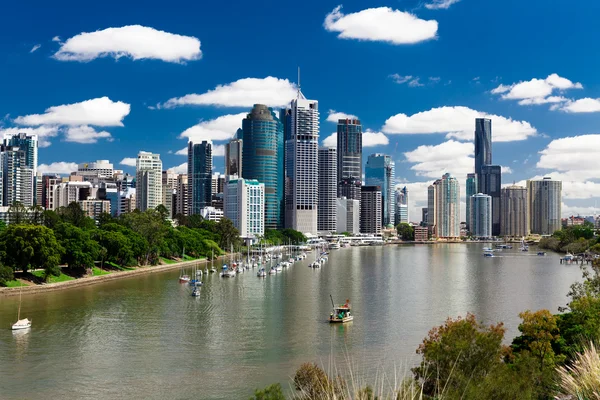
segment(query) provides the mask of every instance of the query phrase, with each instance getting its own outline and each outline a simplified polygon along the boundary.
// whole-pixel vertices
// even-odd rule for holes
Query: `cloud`
[[[432,10],[443,9],[447,9],[452,5],[457,3],[461,0],[433,0],[429,3],[425,4],[425,8]]]
[[[402,84],[406,83],[410,87],[421,87],[426,85],[420,82],[420,77],[415,77],[410,75],[404,76],[400,75],[396,73],[388,76],[393,79],[396,84]],[[433,84],[439,82],[440,78],[438,77],[429,77],[429,83]]]
[[[441,177],[444,173],[450,173],[462,182],[468,173],[472,172],[474,165],[474,160],[473,156],[474,150],[473,144],[451,140],[437,145],[422,145],[411,151],[403,153],[407,162],[415,164],[411,168],[417,175],[436,179]]]
[[[134,158],[128,157],[122,159],[119,164],[122,165],[133,167],[135,167],[137,162],[137,158]]]
[[[242,121],[247,115],[247,113],[240,113],[238,114],[232,114],[221,116],[212,120],[203,121],[187,129],[179,135],[179,138],[187,138],[191,141],[196,142],[200,142],[204,140],[219,141],[229,140],[235,135],[237,130],[241,127]]]
[[[187,162],[186,162],[176,166],[168,169],[175,173],[180,174],[187,174]]]
[[[155,59],[167,62],[178,63],[200,59],[202,55],[200,48],[200,40],[194,37],[178,35],[138,25],[132,25],[116,28],[109,28],[93,32],[87,32],[81,33],[65,41],[54,55],[55,59],[62,61],[71,61],[88,62],[97,58],[110,57],[117,59],[124,57],[128,57],[134,60],[149,59]],[[61,40],[57,37],[53,39]]]
[[[513,172],[511,168],[507,166],[501,166],[501,171],[502,175],[506,175],[514,173]]]
[[[225,145],[219,144],[213,144],[213,149],[212,147],[213,152],[212,154],[214,158],[215,157],[225,156]],[[188,150],[187,146],[175,152],[174,154],[177,155],[187,156],[188,154]]]
[[[40,48],[41,48],[41,44],[37,44],[35,45],[34,45],[30,51],[30,53],[32,53],[36,51]]]
[[[182,97],[170,99],[162,105],[157,105],[158,108],[172,108],[180,106],[195,105],[230,107],[251,107],[255,104],[264,104],[275,107],[287,105],[297,94],[297,86],[286,79],[281,79],[269,76],[265,78],[244,78],[228,84],[218,86],[214,89],[202,94],[189,94]]]
[[[84,125],[91,125],[104,127],[109,126],[124,126],[122,121],[130,112],[130,105],[119,101],[115,103],[107,97],[103,97],[88,100],[78,103],[56,106],[46,109],[44,114],[35,114],[17,117],[14,122],[20,125],[38,126],[39,125],[67,125],[71,126]]]
[[[54,36],[52,39],[53,42],[59,42],[60,44],[61,40],[59,36]]]
[[[338,112],[332,109],[331,108],[328,112],[327,122],[339,123],[338,122],[339,119],[358,119],[358,117],[354,115],[341,112]]]
[[[410,13],[397,10],[387,7],[371,8],[345,15],[341,11],[342,6],[340,5],[327,15],[324,22],[325,30],[332,32],[339,32],[338,38],[345,39],[355,39],[369,41],[381,41],[397,45],[406,44],[413,44],[436,38],[438,27],[437,20],[423,20]]]
[[[583,98],[575,101],[568,101],[564,106],[560,107],[555,107],[552,109],[559,109],[566,112],[571,113],[591,113],[600,112],[600,99],[587,98]]]
[[[525,140],[529,137],[537,135],[537,131],[529,122],[512,120],[513,119],[478,111],[463,106],[450,107],[446,106],[414,114],[410,116],[401,113],[389,118],[382,129],[384,133],[391,134],[436,134],[447,133],[446,138],[455,138],[459,140],[474,140],[474,126],[476,118],[491,118],[493,126],[493,142],[504,142]]]
[[[381,132],[375,132],[370,130],[366,130],[363,134],[362,139],[362,148],[381,146],[389,145],[389,140],[387,136]],[[335,132],[325,138],[322,142],[322,146],[327,147],[337,147],[337,132]]]
[[[571,179],[583,180],[598,177],[598,170],[600,170],[600,134],[591,134],[562,138],[551,141],[546,148],[540,151],[541,156],[537,164],[537,168],[554,170],[564,173],[568,173]]]
[[[37,135],[38,139],[38,147],[43,148],[50,146],[51,144],[49,140],[50,138],[58,136],[59,132],[59,128],[56,126],[41,126],[34,128],[30,127],[26,127],[16,128],[18,127],[6,128],[0,129],[0,135],[4,136],[6,134],[15,135],[19,133],[25,133],[29,135]]]
[[[440,82],[441,78],[439,77],[430,77],[428,78],[430,82],[436,83]]]
[[[51,174],[68,175],[73,172],[77,171],[78,167],[77,163],[71,162],[54,162],[50,164],[42,164],[38,166],[37,170],[43,174]]]
[[[93,128],[87,125],[80,126],[70,127],[66,130],[65,141],[70,142],[74,142],[84,144],[90,144],[97,143],[99,139],[107,139],[108,141],[112,141],[112,137],[109,132],[103,131],[98,132]]]
[[[537,105],[549,103],[560,103],[568,100],[564,97],[555,95],[556,92],[561,92],[571,89],[583,89],[582,83],[575,83],[554,73],[543,79],[539,79],[535,78],[529,81],[523,81],[509,85],[500,85],[491,91],[491,93],[500,95],[503,100],[519,100],[518,104],[523,105]]]

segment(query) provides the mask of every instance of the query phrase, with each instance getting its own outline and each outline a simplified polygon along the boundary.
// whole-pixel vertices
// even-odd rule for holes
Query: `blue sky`
[[[66,172],[75,163],[109,158],[116,166],[134,172],[132,167],[119,162],[136,156],[139,150],[159,152],[166,168],[181,166],[186,157],[174,153],[184,148],[188,138],[211,138],[220,146],[233,131],[241,113],[248,111],[252,102],[283,105],[295,87],[298,65],[302,71],[302,90],[307,97],[320,101],[322,141],[335,132],[335,124],[327,121],[329,110],[358,116],[370,133],[364,155],[379,152],[391,154],[396,162],[396,177],[410,186],[414,220],[417,208],[424,204],[426,185],[448,170],[460,179],[473,168],[471,139],[476,115],[494,115],[494,162],[505,166],[504,184],[546,174],[564,180],[564,214],[593,214],[600,189],[597,172],[600,168],[600,136],[595,136],[600,119],[600,54],[589,47],[600,35],[596,19],[600,6],[597,1],[535,0],[448,0],[352,1],[305,0],[302,4],[286,2],[110,2],[86,4],[74,1],[11,3],[2,8],[6,17],[0,27],[0,131],[11,132],[18,128],[43,135],[39,158],[43,171]],[[223,157],[215,157],[216,170],[223,170]]]

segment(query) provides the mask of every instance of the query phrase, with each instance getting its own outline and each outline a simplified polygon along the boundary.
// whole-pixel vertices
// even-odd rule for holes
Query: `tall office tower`
[[[427,207],[423,207],[422,209],[421,207],[422,214],[421,225],[423,226],[427,226],[428,222],[428,209]]]
[[[343,196],[352,199],[360,200],[360,189],[362,185],[362,127],[361,122],[357,119],[339,119],[337,127],[337,166],[338,194],[339,198]]]
[[[242,166],[243,162],[242,153],[242,140],[238,138],[239,139],[233,139],[225,145],[225,176],[233,176],[242,177]]]
[[[263,236],[265,228],[264,223],[264,202],[265,198],[264,189],[264,184],[254,180],[240,179],[229,179],[225,185],[224,194],[224,216],[232,221],[234,226],[238,229],[241,238],[254,239],[259,236]]]
[[[467,202],[470,206],[470,211],[471,213],[468,218],[469,224],[472,228],[471,230],[472,236],[482,239],[492,237],[492,197],[486,194],[478,193],[467,198]]]
[[[528,208],[530,217],[530,225],[531,233],[543,235],[551,235],[556,231],[561,229],[561,214],[562,182],[553,180],[548,177],[546,177],[541,180],[528,180],[527,183]]]
[[[529,217],[527,195],[527,189],[521,186],[513,185],[501,190],[501,235],[507,237],[523,237],[529,235]]]
[[[33,169],[27,166],[27,153],[18,147],[8,146],[2,146],[0,153],[0,169],[2,176],[2,205],[9,206],[16,202],[20,203],[27,207],[33,206],[36,198],[36,194],[34,186],[35,175]]]
[[[17,147],[25,153],[25,166],[30,167],[34,172],[34,176],[37,172],[38,154],[38,139],[37,135],[29,135],[25,133],[19,133],[17,134],[5,134],[4,139],[4,145],[6,146]]]
[[[396,190],[396,220],[394,224],[396,226],[401,223],[409,223],[409,219],[408,196],[408,191],[406,187],[402,188],[403,189]]]
[[[284,227],[284,125],[276,116],[272,109],[257,103],[242,121],[242,129],[238,131],[238,139],[243,140],[242,177],[256,180],[265,184],[265,229],[280,229]]]
[[[336,232],[341,233],[347,232],[351,234],[360,234],[360,201],[355,199],[347,199],[346,197],[342,197],[336,199],[336,216],[337,220],[336,227],[337,225]]]
[[[318,169],[319,185],[318,190],[319,194],[318,203],[318,215],[317,228],[320,233],[331,233],[336,232],[337,226],[337,161],[338,157],[336,148],[328,148],[319,148],[318,158]]]
[[[199,214],[204,207],[208,207],[212,205],[212,143],[209,141],[204,141],[196,144],[190,141],[188,144],[188,211],[190,215]]]
[[[44,190],[43,179],[43,175],[41,172],[37,172],[34,178],[35,197],[34,204],[43,207],[44,203],[43,198]]]
[[[313,100],[307,100],[299,89],[297,99],[292,100],[290,109],[285,113],[289,120],[289,138],[285,144],[285,226],[305,233],[317,234],[318,182],[318,155],[319,119],[318,102]]]
[[[373,186],[380,186],[382,194],[382,221],[385,226],[395,223],[395,201],[394,190],[395,168],[395,164],[392,160],[391,156],[382,154],[371,154],[368,158],[365,170],[365,177],[366,185]]]
[[[217,172],[218,173],[213,173],[211,179],[211,187],[212,193],[213,195],[218,194],[223,194],[224,192],[224,188],[226,181],[226,176],[222,174]]]
[[[136,208],[142,212],[150,209],[154,209],[162,203],[162,162],[159,154],[155,154],[148,152],[140,151],[137,158],[136,165]]]
[[[189,215],[188,208],[188,178],[186,174],[179,174],[177,180],[176,192],[175,211],[175,215],[182,215],[186,216]]]
[[[467,226],[467,231],[470,231],[470,214],[471,216],[470,207],[470,203],[468,200],[472,196],[478,193],[478,183],[477,174],[473,173],[467,174],[466,187],[466,214],[465,218]]]
[[[363,186],[361,191],[360,216],[360,232],[365,234],[380,235],[382,227],[382,192],[380,186]]]
[[[476,126],[475,133],[475,173],[479,176],[481,172],[481,168],[485,165],[492,165],[492,123],[491,119],[481,118],[477,118],[475,122]],[[485,193],[481,188],[481,179],[479,179],[477,193]]]
[[[436,180],[428,189],[428,224],[432,229],[432,235],[439,238],[455,238],[460,237],[460,186],[456,178],[447,173],[440,180]]]
[[[477,177],[481,191],[479,193],[490,195],[492,198],[492,232],[493,236],[499,236],[501,232],[501,202],[500,198],[501,194],[501,166],[497,165],[483,165],[481,168],[481,173]]]
[[[177,182],[178,174],[171,170],[162,171],[162,203],[168,211],[170,219],[175,215],[175,207],[174,194],[176,190],[177,186]]]
[[[78,164],[77,175],[82,176],[85,178],[90,178],[113,179],[114,171],[113,164],[108,161],[110,160],[98,160],[94,162],[84,163]]]

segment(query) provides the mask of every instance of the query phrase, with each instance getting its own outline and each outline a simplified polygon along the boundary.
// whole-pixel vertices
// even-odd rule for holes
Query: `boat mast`
[[[335,310],[335,307],[332,297],[331,293],[330,295],[331,302],[332,304],[332,306]]]
[[[18,311],[18,316],[17,321],[21,320],[20,319],[20,313],[22,297],[22,287],[21,285],[19,286],[20,290],[19,304]]]

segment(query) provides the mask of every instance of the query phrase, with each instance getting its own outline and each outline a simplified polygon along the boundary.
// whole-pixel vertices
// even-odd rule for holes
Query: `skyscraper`
[[[4,137],[4,145],[7,146],[17,147],[25,153],[25,166],[30,167],[34,172],[34,176],[37,172],[38,156],[38,139],[37,135],[29,135],[25,133],[19,133],[17,134],[6,134]]]
[[[470,209],[471,213],[468,219],[471,229],[472,236],[482,239],[492,237],[492,197],[485,194],[479,193],[467,198],[467,203],[470,204]]]
[[[531,233],[543,235],[551,235],[556,231],[561,229],[561,214],[562,182],[553,180],[548,177],[546,177],[541,180],[527,180],[527,187],[528,205],[530,216],[530,225]]]
[[[177,178],[176,194],[175,209],[175,214],[183,215],[185,216],[189,215],[188,208],[188,179],[187,174],[179,174]]]
[[[224,190],[224,216],[231,220],[240,233],[240,237],[248,239],[253,239],[259,236],[263,236],[265,228],[264,223],[264,184],[254,180],[240,179],[231,179],[226,182]]]
[[[337,153],[336,148],[329,148],[325,147],[320,149],[318,154],[319,180],[319,185],[318,190],[319,194],[318,203],[318,219],[317,223],[319,232],[324,233],[331,233],[336,232],[337,226],[337,157]]]
[[[380,186],[363,186],[361,191],[360,216],[360,232],[365,234],[380,235],[382,227],[382,208],[381,210],[382,202],[382,194]]]
[[[529,217],[527,197],[527,189],[521,186],[513,185],[501,190],[501,235],[507,237],[523,237],[529,235]]]
[[[440,180],[436,180],[428,189],[428,218],[429,226],[432,227],[432,235],[439,238],[456,238],[460,237],[460,186],[457,179],[446,173]]]
[[[500,201],[501,193],[501,166],[497,165],[482,165],[480,174],[477,178],[480,186],[480,193],[486,194],[492,197],[492,236],[499,236],[501,232],[501,199]]]
[[[395,164],[392,160],[391,156],[382,154],[371,154],[368,158],[365,170],[365,180],[367,185],[372,186],[380,186],[382,194],[382,221],[384,225],[393,224],[395,221],[395,201],[394,190],[395,168]]]
[[[178,174],[177,174],[171,170],[166,170],[162,172],[162,203],[168,211],[171,218],[175,215],[175,198],[174,194],[177,188],[177,182]]]
[[[233,139],[225,145],[225,176],[235,176],[242,177],[242,140],[238,139]]]
[[[188,211],[190,215],[199,214],[204,207],[210,207],[212,204],[212,144],[209,140],[194,144],[191,140],[188,144]]]
[[[351,234],[360,234],[360,201],[355,199],[347,199],[346,197],[342,197],[336,199],[337,207],[336,213],[337,225],[336,232],[341,233],[347,232]]]
[[[492,165],[492,123],[491,119],[481,118],[477,118],[475,122],[476,126],[475,133],[475,173],[479,176],[481,172],[481,168],[485,165]],[[484,193],[481,189],[481,179],[479,179],[479,186],[477,192]]]
[[[137,158],[136,165],[136,208],[141,211],[145,211],[149,209],[154,209],[162,203],[162,164],[159,154],[155,154],[148,152],[140,151]]]
[[[466,187],[466,214],[465,219],[466,217],[467,230],[470,231],[470,205],[469,198],[474,195],[478,193],[477,174],[473,173],[467,174]]]
[[[297,99],[292,100],[290,109],[286,114],[289,119],[289,138],[286,142],[285,153],[285,226],[305,233],[317,234],[318,180],[318,155],[319,121],[318,101],[308,100],[299,90]]]
[[[357,119],[339,119],[337,127],[337,178],[339,186],[338,191],[338,197],[344,196],[350,199],[360,200],[360,188],[362,184],[362,127],[361,122]]]
[[[395,224],[396,226],[401,223],[409,223],[409,219],[408,196],[408,191],[406,187],[403,188],[396,191],[396,219]]]
[[[13,203],[18,202],[27,207],[33,206],[36,198],[36,193],[34,187],[34,179],[35,177],[33,169],[27,165],[27,152],[15,146],[5,146],[3,145],[0,150],[0,169],[2,176],[2,205],[10,207]]]
[[[253,179],[265,184],[265,229],[279,229],[284,227],[284,204],[284,139],[283,124],[276,116],[273,110],[264,105],[256,104],[242,122],[242,129],[238,131],[238,139],[243,140],[242,163],[242,176],[246,179]]]

